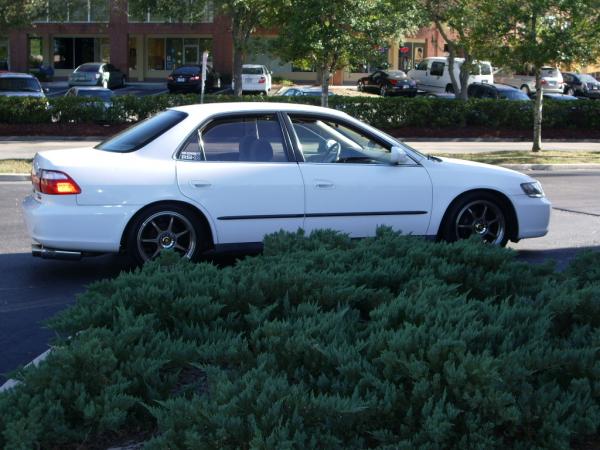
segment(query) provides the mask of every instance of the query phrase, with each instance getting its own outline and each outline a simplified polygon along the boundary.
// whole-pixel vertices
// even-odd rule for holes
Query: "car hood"
[[[45,98],[45,94],[42,92],[33,92],[13,91],[2,91],[1,93],[0,91],[0,96],[19,97],[26,97]]]
[[[470,189],[499,189],[508,195],[524,195],[520,185],[522,183],[532,182],[536,180],[524,174],[507,168],[471,161],[449,158],[440,158],[441,162],[429,160],[425,163],[433,181],[438,183],[442,186],[459,185],[468,185]]]

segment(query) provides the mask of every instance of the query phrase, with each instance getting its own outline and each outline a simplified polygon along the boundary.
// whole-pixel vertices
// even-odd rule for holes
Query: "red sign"
[[[401,53],[409,53],[410,49],[409,47],[401,47],[400,50]]]

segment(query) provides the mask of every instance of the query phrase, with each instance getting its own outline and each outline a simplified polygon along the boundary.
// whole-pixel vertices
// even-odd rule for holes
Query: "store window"
[[[85,23],[92,22],[109,22],[109,0],[70,0],[68,3],[61,0],[48,0],[48,16],[37,22],[81,22]]]
[[[28,37],[29,55],[29,69],[36,69],[43,65],[43,42],[41,37]]]
[[[174,22],[193,23],[212,23],[214,20],[214,4],[212,1],[208,1],[204,6],[203,10],[197,14],[194,13],[191,7],[186,10],[191,12],[185,17],[170,17],[163,14],[158,11],[150,9],[142,10],[131,8],[128,11],[128,21],[131,23],[135,22],[142,23],[170,23]]]
[[[172,70],[182,65],[191,64],[200,64],[200,56],[204,50],[211,50],[212,46],[212,39],[188,38],[148,38],[148,68],[154,70]]]
[[[134,37],[130,37],[129,40],[129,51],[128,62],[129,70],[137,70],[137,39]]]
[[[109,62],[109,40],[106,38],[84,38],[62,37],[53,38],[53,64],[55,69],[73,69],[84,63],[98,61]]]
[[[9,48],[8,39],[6,38],[1,38],[0,36],[0,70],[8,70]]]

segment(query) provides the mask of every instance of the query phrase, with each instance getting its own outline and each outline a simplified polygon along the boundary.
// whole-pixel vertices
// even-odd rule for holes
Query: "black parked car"
[[[564,90],[564,94],[576,96],[581,96],[596,99],[600,99],[600,82],[590,75],[573,73],[570,72],[562,74],[565,85]]]
[[[167,77],[167,86],[170,93],[179,92],[188,92],[197,93],[201,92],[201,87],[202,65],[185,65],[177,68]],[[221,88],[220,75],[209,65],[207,65],[207,69],[205,85],[205,92],[212,92]]]
[[[414,96],[417,94],[417,87],[416,82],[408,77],[405,72],[398,70],[378,70],[366,77],[359,79],[357,86],[358,91],[370,91],[378,93],[382,96],[397,94],[401,95]]]
[[[468,87],[467,92],[469,98],[500,99],[519,101],[530,101],[530,98],[522,91],[512,86],[500,84],[472,83]]]

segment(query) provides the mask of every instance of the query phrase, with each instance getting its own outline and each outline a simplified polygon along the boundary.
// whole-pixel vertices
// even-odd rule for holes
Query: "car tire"
[[[510,217],[504,202],[500,201],[498,197],[488,192],[472,192],[461,197],[450,205],[439,233],[440,237],[447,242],[452,242],[463,239],[467,239],[474,235],[479,235],[482,241],[488,244],[503,247],[507,244],[510,234]]]
[[[382,97],[386,97],[387,95],[387,90],[385,86],[383,85],[381,85],[380,88],[380,94]]]
[[[357,90],[360,92],[364,92],[364,85],[362,81],[359,81],[357,85]]]
[[[530,88],[526,85],[522,85],[520,88],[520,90],[528,96],[531,96],[531,92]]]
[[[448,84],[445,89],[445,93],[454,93],[454,88],[452,84]]]
[[[126,252],[136,265],[140,265],[155,258],[164,250],[172,250],[178,253],[183,257],[193,260],[197,260],[199,256],[208,246],[208,234],[204,224],[199,215],[178,204],[158,204],[145,209],[134,217],[128,228],[126,239]]]
[[[568,95],[573,96],[575,93],[574,89],[572,87],[568,87],[570,88],[567,88],[565,94]]]

